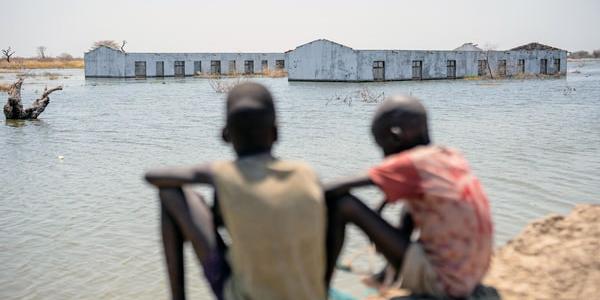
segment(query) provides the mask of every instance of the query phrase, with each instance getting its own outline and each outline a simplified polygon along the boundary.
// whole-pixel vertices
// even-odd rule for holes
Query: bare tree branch
[[[74,57],[70,54],[65,52],[66,53],[61,53],[58,57],[59,59],[64,60],[72,60],[73,58]]]
[[[117,50],[121,49],[120,48],[117,42],[113,40],[100,40],[102,41],[98,41],[94,42],[91,48],[91,50],[93,50],[102,46]]]
[[[497,48],[498,47],[494,44],[487,42],[484,46],[483,48],[486,52],[486,62],[489,75],[491,79],[494,79],[493,71],[492,71],[489,59],[490,51],[495,51]]]
[[[47,48],[44,46],[39,46],[35,49],[37,49],[38,55],[41,59],[45,59],[46,57],[45,53]]]
[[[9,49],[3,49],[1,50],[3,55],[8,63],[10,63],[10,59],[13,54],[15,54],[15,51],[11,49],[10,45],[8,48]]]
[[[489,59],[489,55],[491,50],[487,50],[486,53],[486,62],[489,74],[491,79],[494,79],[494,77],[490,64]]]
[[[62,86],[60,86],[50,89],[45,88],[40,98],[36,99],[29,108],[23,109],[21,98],[21,89],[24,79],[21,78],[11,85],[8,94],[8,100],[4,108],[4,112],[6,119],[36,119],[45,109],[48,105],[50,101],[49,94],[58,90],[62,90]]]

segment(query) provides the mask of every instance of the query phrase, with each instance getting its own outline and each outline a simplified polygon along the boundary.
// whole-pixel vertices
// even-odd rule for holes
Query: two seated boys
[[[372,133],[386,158],[382,163],[360,176],[331,183],[323,189],[314,171],[304,163],[278,159],[271,154],[272,146],[277,140],[277,121],[272,96],[264,86],[254,83],[245,83],[235,87],[226,98],[226,123],[222,135],[225,142],[231,143],[237,155],[237,159],[188,168],[163,169],[147,172],[146,179],[158,188],[161,202],[163,241],[173,299],[184,299],[183,244],[189,240],[202,265],[205,276],[217,299],[326,299],[328,287],[343,245],[346,224],[353,223],[363,230],[400,276],[400,285],[415,293],[435,296],[466,297],[472,292],[487,270],[491,254],[492,228],[488,202],[477,179],[473,176],[465,159],[454,149],[430,145],[425,108],[415,98],[395,97],[386,100],[378,109],[373,120]],[[383,191],[388,202],[404,201],[408,212],[398,227],[392,226],[350,193],[351,189],[374,184]],[[214,186],[215,194],[212,208],[197,194],[184,187],[189,184],[207,184]],[[225,226],[232,243],[226,244],[216,230]],[[410,239],[418,231],[419,238],[414,242]]]

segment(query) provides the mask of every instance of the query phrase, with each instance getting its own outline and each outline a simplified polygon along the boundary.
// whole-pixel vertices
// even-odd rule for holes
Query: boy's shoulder
[[[269,156],[252,156],[234,160],[225,160],[213,162],[211,166],[214,175],[218,176],[223,173],[228,173],[232,171],[247,172],[273,172],[296,173],[306,174],[310,176],[317,177],[316,173],[312,167],[307,163],[303,161],[274,158]]]
[[[436,159],[442,160],[453,159],[459,159],[464,160],[464,156],[460,151],[454,148],[440,145],[429,145],[425,146],[420,146],[398,154],[408,157],[412,162]]]
[[[318,181],[318,177],[316,173],[312,167],[306,162],[297,160],[277,159],[271,162],[268,166],[269,169],[278,173],[288,173],[303,177],[311,180],[312,181]]]
[[[461,152],[459,150],[449,147],[437,145],[428,145],[426,146],[420,146],[394,154],[386,158],[378,165],[372,169],[378,170],[380,169],[389,172],[419,172],[419,170],[439,170],[456,167],[468,169],[468,163]]]
[[[273,167],[278,168],[282,168],[292,170],[296,170],[310,172],[314,172],[313,168],[306,162],[298,160],[276,159],[273,163]]]

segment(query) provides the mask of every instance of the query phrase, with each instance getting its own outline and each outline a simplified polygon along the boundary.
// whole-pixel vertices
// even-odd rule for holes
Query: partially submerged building
[[[289,80],[318,81],[371,81],[404,80],[449,79],[490,75],[495,76],[511,76],[521,74],[566,74],[566,51],[539,44],[532,44],[504,51],[483,51],[475,47],[463,47],[467,50],[460,49],[448,51],[438,50],[358,50],[327,40],[317,40],[298,47],[287,54],[286,58]]]
[[[285,53],[279,53],[128,53],[112,48],[101,46],[84,54],[85,70],[85,77],[125,78],[142,77],[157,77],[192,76],[198,74],[212,74],[216,75],[227,74],[252,74],[261,73],[267,70],[285,70]]]
[[[521,75],[566,75],[567,51],[536,43],[532,43],[504,51],[485,51],[472,44],[468,43],[454,50],[359,50],[324,39],[320,39],[297,47],[284,53],[126,53],[106,47],[101,47],[85,53],[85,77],[143,77],[190,76],[198,73],[218,75],[223,74],[258,74],[277,69],[287,72],[289,81],[337,81],[350,82],[375,81],[450,79],[481,76],[506,77]]]

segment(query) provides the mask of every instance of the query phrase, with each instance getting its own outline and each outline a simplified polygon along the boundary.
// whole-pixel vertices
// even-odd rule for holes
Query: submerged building
[[[504,51],[485,51],[469,43],[453,50],[359,50],[324,39],[304,44],[284,53],[127,53],[107,47],[99,47],[84,54],[85,77],[151,77],[192,76],[198,74],[220,75],[225,74],[264,74],[271,70],[287,71],[289,81],[334,81],[351,82],[374,81],[450,79],[481,76],[504,77],[523,75],[566,75],[567,51],[536,43],[532,43]]]
[[[200,73],[209,74],[255,74],[268,70],[285,69],[285,53],[279,53],[128,53],[108,47],[101,46],[84,54],[85,72],[85,77],[127,78],[140,77],[159,77],[192,76]]]

